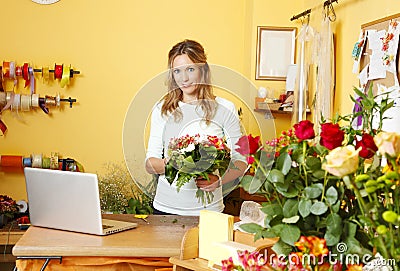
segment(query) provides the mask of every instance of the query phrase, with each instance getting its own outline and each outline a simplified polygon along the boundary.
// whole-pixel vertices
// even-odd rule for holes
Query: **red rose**
[[[341,146],[344,139],[344,131],[341,130],[339,125],[337,124],[329,123],[325,123],[321,125],[321,135],[320,144],[330,150],[334,149],[337,147]]]
[[[241,137],[236,144],[239,148],[234,149],[240,153],[240,154],[245,155],[251,155],[256,153],[260,146],[260,136],[253,137],[250,133],[250,135],[244,136]]]
[[[373,138],[370,134],[364,133],[362,136],[361,140],[357,140],[356,138],[356,149],[360,148],[361,147],[362,148],[360,152],[359,151],[359,156],[363,158],[368,159],[372,157],[378,149],[378,148],[375,143]]]
[[[295,133],[295,134],[299,139],[304,140],[309,139],[313,139],[315,136],[314,127],[313,129],[314,124],[308,120],[304,120],[294,125]]]

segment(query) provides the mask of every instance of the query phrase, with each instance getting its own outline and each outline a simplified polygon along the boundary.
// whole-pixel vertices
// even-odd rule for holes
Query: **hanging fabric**
[[[319,131],[320,124],[322,119],[331,120],[333,116],[333,108],[335,81],[334,58],[334,44],[333,35],[330,23],[336,19],[336,15],[331,4],[324,8],[321,25],[321,29],[318,33],[318,42],[314,42],[316,46],[314,46],[316,54],[315,63],[317,68],[316,81],[316,87],[314,96],[313,107],[314,111],[313,120],[316,130]]]
[[[297,62],[299,66],[297,74],[297,78],[296,85],[294,93],[294,99],[292,123],[294,124],[306,119],[306,115],[308,98],[308,74],[310,62],[310,56],[309,58],[310,51],[309,49],[314,36],[314,32],[313,28],[309,25],[310,15],[308,15],[306,20],[304,20],[297,39],[300,44],[300,51],[299,58]]]

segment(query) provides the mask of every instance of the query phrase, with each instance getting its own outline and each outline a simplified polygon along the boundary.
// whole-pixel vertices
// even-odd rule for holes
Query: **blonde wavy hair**
[[[185,54],[190,58],[192,62],[198,64],[201,74],[201,78],[199,83],[197,86],[197,94],[198,106],[200,106],[204,113],[203,117],[208,125],[209,124],[215,113],[217,105],[211,83],[211,77],[209,65],[207,63],[207,58],[203,46],[199,43],[193,40],[185,40],[173,46],[168,55],[168,69],[169,67],[167,82],[168,92],[164,97],[164,102],[161,109],[162,115],[167,116],[168,114],[172,114],[176,123],[182,119],[182,112],[179,107],[179,101],[182,101],[183,97],[182,91],[174,80],[172,69],[174,59],[179,55]]]

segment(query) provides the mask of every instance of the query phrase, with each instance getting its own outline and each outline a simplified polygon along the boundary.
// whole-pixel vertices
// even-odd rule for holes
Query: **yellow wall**
[[[95,0],[62,0],[50,6],[39,5],[27,0],[14,1],[0,0],[3,26],[0,47],[0,60],[15,61],[19,64],[30,62],[36,67],[58,64],[71,64],[73,68],[81,71],[81,75],[75,77],[71,86],[61,89],[58,82],[43,84],[37,76],[37,92],[42,96],[60,93],[62,97],[74,97],[79,101],[71,108],[65,106],[61,109],[50,108],[51,115],[46,115],[40,109],[30,113],[14,113],[7,111],[3,113],[3,120],[9,128],[7,135],[0,138],[0,155],[19,155],[28,156],[33,153],[48,155],[55,150],[65,157],[72,157],[83,164],[86,172],[98,172],[106,162],[123,162],[122,134],[125,115],[132,100],[144,85],[166,69],[168,51],[173,44],[185,38],[195,39],[201,42],[207,50],[210,63],[226,67],[244,75],[253,83],[255,89],[262,86],[280,90],[285,86],[284,81],[273,81],[255,80],[255,69],[257,26],[300,26],[298,22],[289,21],[293,15],[323,2],[314,0],[295,1],[249,0],[190,1],[186,0],[156,1],[119,0],[115,1]],[[362,24],[400,11],[397,0],[342,0],[334,4],[338,19],[334,24],[337,41],[336,46],[337,84],[335,108],[342,112],[350,112],[352,107],[348,97],[353,85],[357,84],[356,76],[351,73],[351,50]],[[5,193],[17,199],[26,199],[22,173],[0,172],[0,193]],[[289,127],[290,119],[279,116],[275,123],[278,132]],[[248,111],[243,118],[249,132],[257,130]],[[236,95],[250,101],[256,94],[245,90],[237,90]],[[20,93],[27,93],[21,79],[17,88]],[[142,114],[149,110],[138,105],[135,109]],[[144,135],[144,127],[137,127],[137,132]]]
[[[15,61],[20,65],[25,62],[29,62],[38,67],[64,63],[71,64],[74,69],[81,71],[81,75],[75,77],[71,86],[63,89],[55,82],[43,84],[37,76],[37,92],[42,96],[60,94],[64,97],[73,97],[79,101],[71,108],[65,106],[61,109],[50,108],[51,115],[46,115],[40,110],[28,113],[13,113],[5,110],[2,120],[8,125],[8,133],[0,139],[0,155],[19,155],[28,156],[33,153],[41,153],[48,156],[52,152],[59,152],[62,157],[72,157],[83,164],[86,172],[96,172],[102,168],[105,163],[123,161],[122,138],[123,123],[127,109],[135,95],[147,82],[165,70],[167,65],[167,53],[173,44],[186,38],[196,39],[202,43],[208,52],[209,62],[226,67],[246,76],[250,74],[249,69],[255,65],[252,59],[255,46],[253,29],[256,23],[277,25],[282,21],[289,23],[274,11],[279,4],[273,4],[274,8],[268,8],[260,1],[224,0],[216,1],[190,1],[184,0],[162,1],[147,1],[125,0],[112,1],[86,0],[62,0],[52,5],[39,5],[28,0],[18,1],[0,0],[2,4],[2,20],[9,26],[3,28],[0,46],[0,61]],[[23,177],[21,173],[0,172],[0,191],[19,199],[26,199]],[[27,94],[29,90],[23,88],[23,83],[21,79],[16,90],[22,94]],[[149,108],[139,107],[135,111],[142,113]],[[138,127],[137,132],[144,133],[144,127]],[[249,93],[235,93],[239,96]],[[262,21],[261,14],[266,15]],[[261,7],[266,11],[257,10]],[[284,0],[287,4],[292,1]],[[254,78],[253,71],[250,78]]]

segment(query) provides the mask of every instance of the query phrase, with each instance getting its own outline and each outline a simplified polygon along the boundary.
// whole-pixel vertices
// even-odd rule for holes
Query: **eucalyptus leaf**
[[[313,203],[310,210],[312,214],[317,215],[321,215],[325,213],[328,209],[328,207],[324,202],[318,201],[314,203]]]
[[[324,178],[325,174],[325,170],[320,170],[322,169],[313,171],[312,176],[320,180]]]
[[[298,241],[300,237],[301,233],[300,229],[297,226],[293,225],[285,225],[282,229],[282,230],[279,236],[281,240],[285,243],[289,245],[294,246],[294,243]]]
[[[307,157],[306,162],[307,167],[311,170],[314,171],[321,169],[321,161],[320,159],[316,157],[310,156],[311,157]]]
[[[332,205],[336,203],[338,199],[338,193],[336,189],[332,186],[328,188],[326,192],[326,198],[329,205]]]
[[[244,231],[250,233],[257,233],[257,232],[262,230],[265,229],[261,226],[255,223],[244,223],[246,224],[242,224],[238,227]]]
[[[300,218],[301,217],[297,215],[289,218],[285,218],[281,220],[283,221],[281,222],[289,224],[294,224],[298,222]]]
[[[333,246],[337,244],[340,240],[340,235],[335,234],[331,232],[327,231],[324,236],[324,237],[326,241],[326,245],[329,246]]]
[[[298,201],[293,199],[288,199],[285,203],[283,207],[283,214],[285,218],[289,218],[298,214]]]
[[[271,217],[275,217],[274,216],[283,214],[283,212],[282,208],[279,204],[275,203],[273,203],[262,207],[260,210],[267,215]]]
[[[301,199],[299,203],[299,207],[298,207],[300,215],[304,218],[308,216],[311,212],[311,208],[312,204],[311,200],[307,199]]]
[[[277,189],[280,194],[287,198],[293,198],[299,195],[299,191],[297,187],[292,185],[290,185],[287,190],[288,191],[281,191],[278,189]]]
[[[316,184],[312,184],[314,185],[309,186],[304,189],[304,191],[306,198],[310,199],[314,199],[318,197],[322,194],[322,191],[320,187],[319,188]]]
[[[272,248],[273,251],[278,255],[288,255],[292,252],[293,248],[293,247],[287,244],[280,240],[274,244]]]
[[[340,216],[341,215],[339,215],[335,213],[332,213],[328,215],[326,221],[327,226],[327,230],[332,233],[338,234],[340,236],[343,230],[342,220]]]
[[[271,182],[272,183],[284,183],[285,178],[284,174],[280,171],[276,169],[272,169],[269,174],[267,178],[267,180]]]

